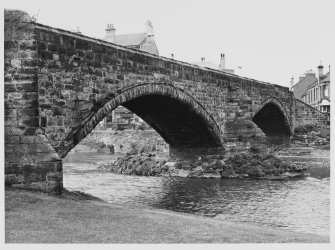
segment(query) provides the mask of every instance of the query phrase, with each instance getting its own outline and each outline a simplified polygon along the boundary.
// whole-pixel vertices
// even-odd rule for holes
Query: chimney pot
[[[114,43],[115,39],[115,27],[114,29],[113,24],[109,24],[111,23],[107,24],[107,29],[105,29],[106,33],[105,41],[106,39],[106,41]]]
[[[224,70],[225,68],[225,57],[224,53],[221,53],[220,55],[220,59],[219,70]]]
[[[323,75],[323,66],[320,61],[320,65],[318,67],[318,72],[319,80]]]

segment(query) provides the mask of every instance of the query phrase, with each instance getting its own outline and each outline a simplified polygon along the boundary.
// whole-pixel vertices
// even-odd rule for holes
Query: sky
[[[104,38],[107,23],[113,23],[117,34],[136,33],[144,32],[144,24],[147,19],[151,20],[154,30],[156,44],[161,56],[169,57],[173,53],[176,60],[188,62],[198,62],[202,56],[218,65],[221,52],[226,55],[226,68],[235,69],[235,73],[247,77],[288,87],[292,75],[297,83],[300,75],[311,69],[316,72],[321,60],[324,67],[324,72],[328,72],[334,50],[335,40],[335,33],[331,25],[335,23],[334,16],[335,0],[278,0],[274,1],[270,0],[219,0],[194,1],[188,0],[143,0],[139,1],[131,0],[96,0],[92,1],[60,0],[55,1],[45,0],[4,0],[4,8],[23,10],[37,18],[37,22],[50,26],[67,30],[75,30],[78,26],[83,35],[99,38]]]

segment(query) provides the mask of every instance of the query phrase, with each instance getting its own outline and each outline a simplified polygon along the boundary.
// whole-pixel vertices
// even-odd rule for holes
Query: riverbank
[[[329,243],[329,237],[299,233],[268,227],[242,223],[223,221],[192,215],[155,209],[142,209],[110,204],[91,197],[75,193],[67,192],[61,197],[53,197],[44,193],[8,188],[5,191],[5,221],[6,225],[5,238],[6,243],[262,243],[318,243]]]

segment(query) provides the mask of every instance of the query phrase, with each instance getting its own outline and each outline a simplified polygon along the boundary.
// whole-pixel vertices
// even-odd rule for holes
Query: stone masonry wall
[[[76,136],[86,124],[93,120],[95,125],[104,117],[96,116],[98,110],[106,107],[114,98],[132,88],[147,84],[169,85],[193,97],[217,123],[223,143],[230,143],[232,147],[239,146],[235,127],[232,131],[226,122],[252,119],[254,112],[263,101],[270,97],[276,97],[288,112],[288,124],[293,124],[294,111],[292,107],[294,101],[292,93],[287,88],[240,77],[218,71],[200,68],[196,66],[166,58],[155,56],[144,52],[126,48],[103,41],[87,37],[66,31],[36,24],[36,30],[39,60],[39,102],[40,122],[53,146],[60,151],[63,140],[69,141]],[[240,126],[239,141],[244,136],[262,134],[254,123],[245,124]],[[78,141],[70,142],[74,146]]]
[[[295,101],[295,108],[296,112],[295,121],[295,126],[310,124],[322,124],[326,125],[327,123],[327,115],[314,108],[303,102],[297,99]]]
[[[5,11],[4,40],[5,53],[4,56],[4,78],[5,126],[5,183],[8,185],[14,185],[22,187],[27,187],[46,190],[52,192],[59,192],[62,183],[62,164],[61,160],[49,142],[43,131],[39,127],[38,101],[37,56],[35,34],[35,29],[29,16],[23,12],[19,11]]]

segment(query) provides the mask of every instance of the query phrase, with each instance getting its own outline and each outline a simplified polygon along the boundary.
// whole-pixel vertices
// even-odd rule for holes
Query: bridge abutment
[[[56,152],[40,126],[38,74],[38,55],[34,29],[34,25],[27,13],[15,10],[13,11],[5,11],[4,39],[5,55],[4,61],[5,67],[4,95],[5,115],[5,184],[17,187],[35,189],[59,194],[62,190],[62,161]]]

